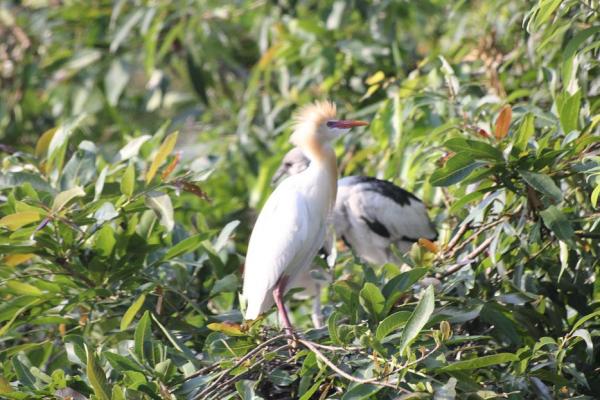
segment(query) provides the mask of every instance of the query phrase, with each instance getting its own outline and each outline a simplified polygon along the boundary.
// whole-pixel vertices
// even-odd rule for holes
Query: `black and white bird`
[[[437,239],[437,232],[427,213],[426,207],[421,200],[411,193],[387,181],[365,176],[348,176],[338,180],[338,189],[332,217],[332,221],[337,238],[342,239],[349,248],[362,260],[377,265],[388,263],[401,263],[392,250],[393,245],[402,253],[408,252],[413,244],[421,237],[432,241]],[[273,178],[275,182],[285,175],[294,175],[309,167],[310,161],[299,148],[294,148],[285,155],[281,164]]]

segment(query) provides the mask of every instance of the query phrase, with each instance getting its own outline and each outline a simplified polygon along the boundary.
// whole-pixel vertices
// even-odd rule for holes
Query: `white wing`
[[[296,275],[294,269],[299,268],[306,258],[314,256],[309,254],[310,250],[307,245],[311,236],[310,215],[306,199],[298,188],[295,177],[290,177],[280,184],[268,199],[257,220],[250,238],[245,264],[244,275],[243,295],[247,303],[245,319],[255,319],[262,313],[270,308],[273,303],[272,290],[282,275]]]

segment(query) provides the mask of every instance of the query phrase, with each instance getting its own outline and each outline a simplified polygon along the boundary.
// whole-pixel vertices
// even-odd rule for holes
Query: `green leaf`
[[[176,350],[181,352],[188,361],[197,366],[199,365],[199,361],[195,354],[179,339],[163,326],[157,318],[152,314],[152,318],[161,330],[165,336],[171,343]]]
[[[342,316],[339,312],[335,311],[329,316],[327,323],[329,335],[331,340],[334,344],[342,344],[339,336],[338,331],[339,322]]]
[[[522,118],[521,124],[519,128],[514,136],[514,147],[520,152],[524,151],[527,147],[529,139],[533,136],[535,129],[535,117],[533,113],[528,113]]]
[[[56,212],[60,211],[73,199],[77,197],[85,196],[85,191],[81,187],[77,186],[73,188],[62,192],[57,195],[54,199],[52,207],[52,212],[56,213]]]
[[[114,107],[117,105],[118,101],[130,78],[130,73],[126,64],[121,60],[117,59],[112,61],[111,65],[104,79],[104,86],[108,104]]]
[[[113,368],[118,372],[123,372],[129,370],[137,371],[140,372],[144,372],[143,368],[129,358],[123,356],[119,354],[111,352],[104,352],[103,355],[108,361]]]
[[[93,389],[95,396],[100,400],[111,400],[111,394],[112,390],[108,383],[104,370],[100,366],[93,352],[90,352],[86,344],[85,349],[87,358],[86,365],[86,369],[87,377]]]
[[[530,30],[529,24],[527,30],[531,32],[538,30],[551,16],[554,11],[559,7],[563,0],[539,0],[537,8],[537,12],[535,16],[531,22],[533,23]]]
[[[42,300],[38,299],[35,299],[17,310],[12,312],[12,315],[10,319],[5,325],[0,328],[0,338],[4,336],[8,331],[12,325],[22,313],[28,309],[32,306],[39,303]],[[38,288],[33,288],[36,289]]]
[[[120,186],[121,193],[130,198],[134,191],[135,183],[135,169],[133,163],[130,163],[126,169],[121,179]]]
[[[578,329],[572,333],[573,338],[574,337],[579,337],[585,341],[586,345],[586,351],[588,358],[589,363],[593,359],[594,349],[593,342],[589,331],[585,329]]]
[[[501,353],[492,355],[479,357],[471,359],[459,361],[446,366],[439,369],[440,372],[446,372],[478,369],[494,365],[501,364],[514,361],[518,361],[519,359],[515,354],[511,353]]]
[[[211,290],[209,296],[212,297],[217,294],[224,292],[233,292],[237,290],[239,286],[239,280],[237,274],[229,274],[220,279],[216,281]]]
[[[600,310],[596,311],[584,316],[577,321],[572,327],[570,332],[571,334],[586,322],[591,319],[600,316]]]
[[[147,194],[145,198],[147,206],[154,210],[154,211],[160,219],[161,225],[169,232],[173,230],[175,224],[174,219],[174,212],[170,197],[166,194],[162,192],[156,191],[152,191]]]
[[[235,385],[236,389],[239,395],[242,400],[262,400],[264,399],[256,394],[254,388],[258,382],[244,379],[239,381]]]
[[[94,243],[94,248],[98,253],[102,257],[109,257],[111,254],[116,243],[115,234],[113,228],[109,224],[105,224],[98,232],[96,235]]]
[[[18,355],[12,358],[12,362],[13,368],[17,376],[19,383],[24,386],[29,388],[34,389],[36,385],[36,379],[30,371],[29,367],[25,365],[26,364],[19,359],[19,357],[26,357],[22,355]]]
[[[151,327],[151,322],[150,315],[149,311],[145,311],[142,317],[139,321],[136,327],[134,334],[134,352],[141,361],[149,361],[152,355],[151,332],[150,325]]]
[[[384,309],[385,303],[385,299],[382,294],[378,287],[373,284],[374,283],[366,282],[359,294],[359,299],[361,304],[365,309],[368,313],[376,319],[379,319],[380,315]]]
[[[40,289],[34,286],[27,283],[14,280],[11,280],[6,283],[6,288],[10,290],[13,293],[21,295],[40,296],[44,293]]]
[[[562,192],[550,177],[544,174],[540,173],[528,172],[530,171],[519,170],[519,173],[524,179],[528,184],[536,190],[548,196],[554,200],[558,202],[562,200]]]
[[[428,321],[434,310],[434,290],[433,286],[429,286],[424,292],[415,309],[410,317],[402,334],[399,346],[399,353],[403,354],[405,349],[410,345],[420,332]]]
[[[464,153],[474,159],[485,160],[489,160],[503,162],[504,158],[502,152],[496,148],[484,142],[460,138],[454,138],[444,142],[444,147],[445,147],[457,153]]]
[[[153,159],[150,167],[146,175],[146,184],[150,183],[154,177],[158,169],[167,158],[174,148],[177,140],[178,132],[176,131],[168,136],[164,140]]]
[[[548,228],[552,230],[558,239],[563,241],[567,243],[572,243],[572,239],[574,235],[574,232],[571,224],[564,213],[559,209],[553,205],[542,211],[540,213],[544,223]]]
[[[392,298],[396,299],[409,289],[415,283],[427,273],[428,269],[426,268],[414,268],[406,272],[401,273],[390,280],[386,283],[382,291],[383,294],[386,299]]]
[[[559,94],[556,99],[556,103],[559,116],[560,124],[565,134],[569,134],[572,130],[577,130],[578,126],[581,101],[581,90],[577,90],[575,93],[571,94],[565,91]]]
[[[388,316],[381,322],[377,328],[375,336],[380,341],[392,332],[406,325],[408,320],[412,314],[410,311],[399,311],[395,313]]]
[[[143,293],[133,302],[124,314],[121,320],[120,325],[120,330],[123,331],[128,328],[131,323],[141,308],[144,302],[146,297],[146,293]]]
[[[122,42],[126,40],[134,26],[141,20],[144,15],[144,9],[135,9],[135,7],[133,12],[129,14],[125,22],[121,25],[119,29],[116,33],[110,45],[110,52],[115,53],[119,48]]]
[[[133,157],[138,156],[141,146],[152,137],[150,135],[143,135],[131,140],[124,146],[120,149],[118,153],[113,162],[117,163],[128,160]]]
[[[590,37],[592,37],[600,32],[600,26],[598,25],[580,31],[575,34],[564,48],[562,55],[562,77],[564,87],[571,87],[571,81],[576,78],[576,74],[573,73],[573,61],[582,43]]]
[[[189,237],[179,242],[168,250],[163,257],[163,260],[169,260],[179,256],[193,251],[202,245],[202,241],[206,239],[206,235],[202,234],[197,234],[197,235]]]
[[[594,189],[591,195],[590,200],[593,206],[596,207],[598,203],[598,199],[600,196],[600,184],[594,188]]]
[[[39,213],[34,211],[24,211],[8,215],[0,219],[0,226],[3,226],[13,231],[18,229],[24,226],[38,221],[41,217]]]
[[[356,384],[344,393],[340,400],[359,400],[372,399],[374,395],[380,391],[383,387],[378,385],[370,384]]]
[[[444,167],[435,171],[431,176],[429,180],[432,185],[437,186],[447,186],[455,184],[463,180],[475,169],[485,164],[480,161],[474,161],[470,155],[466,153],[457,153],[447,161]]]
[[[60,171],[62,168],[68,143],[68,140],[74,131],[84,119],[85,115],[80,115],[66,121],[57,128],[52,137],[48,146],[48,159],[46,167],[48,172],[55,171]],[[56,178],[59,174],[54,174]]]

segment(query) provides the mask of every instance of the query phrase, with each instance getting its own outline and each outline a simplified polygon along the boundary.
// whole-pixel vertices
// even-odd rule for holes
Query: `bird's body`
[[[300,272],[307,269],[324,240],[327,219],[330,211],[330,205],[335,194],[333,188],[327,189],[330,178],[327,171],[315,164],[313,168],[308,168],[298,175],[291,176],[280,184],[268,199],[257,220],[250,239],[246,262],[246,273],[244,279],[244,297],[254,299],[247,304],[246,319],[254,319],[274,305],[271,291],[279,279],[284,278],[289,282],[294,281]],[[253,273],[253,269],[261,269]]]
[[[400,253],[406,253],[419,238],[433,240],[437,239],[437,232],[428,217],[425,205],[413,194],[387,181],[365,176],[349,176],[338,180],[338,193],[333,215],[335,231],[344,242],[355,251],[358,256],[368,262],[378,265],[399,262],[391,246],[395,246]]]
[[[354,126],[367,125],[361,121],[336,120],[336,108],[332,103],[322,102],[304,108],[299,113],[291,140],[306,156],[310,161],[311,165],[299,174],[289,177],[278,186],[268,199],[256,222],[249,242],[245,265],[244,275],[243,296],[247,304],[244,319],[255,319],[270,308],[274,302],[277,306],[280,318],[287,330],[291,332],[291,324],[283,303],[283,296],[292,285],[288,284],[308,268],[317,252],[323,243],[328,219],[334,204],[337,190],[337,170],[335,154],[330,144],[331,140]]]

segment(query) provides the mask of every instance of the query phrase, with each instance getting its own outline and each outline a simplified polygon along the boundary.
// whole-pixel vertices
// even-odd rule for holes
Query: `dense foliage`
[[[599,4],[597,0],[481,1],[250,1],[68,2],[42,1],[4,2],[0,7],[0,309],[0,397],[12,399],[57,398],[133,399],[288,398],[314,399],[475,398],[595,398],[600,392],[600,263]],[[289,145],[290,117],[299,106],[319,98],[332,98],[343,114],[372,121],[363,134],[351,134],[336,143],[342,175],[365,174],[391,180],[423,198],[441,234],[437,244],[423,241],[404,257],[407,266],[369,266],[341,247],[333,271],[316,259],[331,282],[322,295],[327,327],[312,329],[309,300],[288,299],[300,339],[295,350],[279,332],[275,312],[251,326],[242,323],[238,296],[244,255],[255,216],[271,190],[270,178]]]

